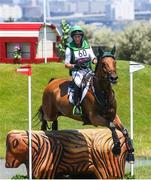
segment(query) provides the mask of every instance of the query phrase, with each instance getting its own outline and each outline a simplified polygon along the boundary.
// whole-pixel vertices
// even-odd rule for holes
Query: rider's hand
[[[74,66],[75,69],[80,69],[80,64],[76,63]]]
[[[82,63],[81,63],[80,67],[83,69],[86,69],[87,68],[86,64]]]
[[[95,57],[92,61],[93,64],[97,64],[97,59]]]

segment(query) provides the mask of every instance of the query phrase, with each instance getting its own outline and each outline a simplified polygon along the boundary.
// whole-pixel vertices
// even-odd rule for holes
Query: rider
[[[70,35],[72,39],[72,42],[68,44],[66,49],[65,56],[65,67],[69,69],[70,69],[70,76],[71,74],[74,82],[74,100],[73,115],[82,115],[82,109],[80,105],[81,93],[80,94],[81,88],[80,90],[81,86],[82,80],[85,75],[86,74],[91,71],[91,62],[95,64],[97,63],[97,60],[95,56],[91,47],[85,39],[84,36],[84,30],[79,26],[73,26],[70,31]]]

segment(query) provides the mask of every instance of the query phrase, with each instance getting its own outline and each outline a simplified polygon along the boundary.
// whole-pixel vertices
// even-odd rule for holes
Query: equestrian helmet
[[[79,35],[84,36],[84,30],[79,26],[73,26],[70,31],[71,37],[73,37],[75,35]]]

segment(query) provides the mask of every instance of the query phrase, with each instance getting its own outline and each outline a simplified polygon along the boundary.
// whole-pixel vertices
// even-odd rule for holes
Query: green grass
[[[132,178],[137,179],[150,179],[151,177],[151,165],[145,165],[147,166],[142,166],[134,168],[134,177]],[[131,174],[128,170],[125,174],[125,179],[132,179]]]
[[[16,73],[15,70],[19,65],[13,65],[1,64],[0,67],[0,150],[0,157],[4,158],[5,154],[5,150],[6,136],[9,131],[15,129],[28,129],[28,84],[27,77]],[[135,154],[138,156],[151,157],[151,128],[150,124],[151,116],[150,110],[151,94],[151,67],[146,65],[144,69],[138,72],[134,72],[134,140]],[[32,111],[33,115],[36,113],[41,103],[42,94],[45,86],[52,77],[68,77],[68,70],[64,68],[64,63],[49,63],[47,64],[33,64],[32,67],[33,72],[32,79]],[[129,66],[128,62],[124,61],[117,61],[117,71],[119,78],[119,83],[113,87],[115,91],[118,105],[118,113],[123,123],[128,130],[130,125],[129,120],[129,70]],[[59,117],[59,129],[65,129],[88,128],[93,126],[82,126],[82,122],[80,122],[63,117]],[[37,122],[33,122],[33,129],[40,129],[40,125],[34,127]]]
[[[143,167],[139,167],[135,169],[134,168],[135,178],[138,179],[150,179],[151,177],[151,166],[141,166]]]
[[[150,157],[151,155],[151,128],[150,124],[151,116],[150,108],[151,102],[151,75],[150,77],[151,70],[151,66],[146,65],[145,68],[140,71],[134,72],[133,75],[133,90],[134,98],[133,96],[134,126],[134,146],[136,150],[136,152],[135,152],[137,156],[146,156]],[[114,88],[116,93],[117,101],[118,113],[121,119],[124,124],[129,130],[130,124],[130,102],[129,93],[130,95],[129,86],[129,64],[128,62],[120,61],[117,65],[118,72],[119,76],[119,82]]]

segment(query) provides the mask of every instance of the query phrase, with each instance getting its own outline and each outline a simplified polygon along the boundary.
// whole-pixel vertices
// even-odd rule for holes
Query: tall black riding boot
[[[81,94],[81,90],[75,83],[74,86],[74,104],[73,111],[73,115],[81,116],[82,114],[82,109],[80,105]]]

